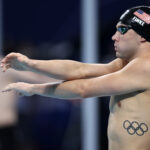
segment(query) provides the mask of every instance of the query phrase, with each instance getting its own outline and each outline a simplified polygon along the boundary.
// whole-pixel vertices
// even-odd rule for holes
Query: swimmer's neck
[[[142,55],[137,55],[133,57],[127,58],[120,58],[123,60],[129,63],[130,62],[137,58],[139,58],[150,57],[150,52],[148,53],[146,53]]]
[[[142,45],[139,49],[137,49],[135,54],[132,56],[128,58],[121,58],[124,60],[128,62],[130,62],[135,59],[137,58],[141,58],[150,57],[150,44],[148,41],[148,45],[146,44]]]

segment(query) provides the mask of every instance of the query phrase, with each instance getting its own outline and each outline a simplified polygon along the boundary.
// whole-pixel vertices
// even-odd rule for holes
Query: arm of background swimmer
[[[133,92],[139,90],[144,90],[149,88],[150,86],[150,77],[149,79],[150,74],[150,70],[148,67],[150,63],[146,63],[140,60],[141,59],[136,59],[131,62],[125,67],[119,71],[105,75],[104,76],[90,79],[83,79],[79,80],[69,81],[59,84],[51,85],[52,84],[34,86],[36,87],[34,93],[37,94],[45,96],[58,98],[67,99],[79,98],[98,97],[105,96],[118,95]],[[41,91],[38,90],[41,89]]]

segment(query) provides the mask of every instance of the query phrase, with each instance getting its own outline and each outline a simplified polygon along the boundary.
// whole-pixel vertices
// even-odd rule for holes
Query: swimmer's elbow
[[[75,98],[83,99],[86,98],[87,94],[86,95],[86,90],[83,85],[79,84],[76,84],[75,87],[74,86],[71,93],[75,96]]]
[[[78,93],[80,95],[80,99],[81,97],[83,99],[92,97],[90,93],[86,87],[81,87]]]

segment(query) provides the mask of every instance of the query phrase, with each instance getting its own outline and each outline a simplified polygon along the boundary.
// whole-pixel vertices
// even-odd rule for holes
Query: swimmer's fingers
[[[5,64],[16,58],[17,54],[16,56],[16,53],[11,53],[6,56],[1,60],[1,64]]]
[[[10,64],[5,64],[7,65],[1,65],[2,71],[5,72],[7,71],[5,70],[7,70],[12,67],[11,66]]]
[[[17,57],[21,55],[22,54],[16,53],[11,53],[7,55],[1,60],[1,63],[6,63],[12,60],[12,59],[16,59]]]
[[[0,67],[1,67],[3,72],[4,72],[12,66],[10,64],[12,63],[10,61],[6,61],[8,60],[4,58],[1,62]]]
[[[19,91],[17,89],[13,89],[15,88],[11,85],[9,85],[5,87],[2,91],[4,93],[14,91],[12,90]],[[21,96],[25,96],[22,92],[18,92],[18,95]]]
[[[1,60],[1,64],[3,64],[8,63],[8,59],[6,57]]]
[[[4,68],[7,64],[11,64],[12,62],[12,61],[16,60],[19,55],[18,53],[11,53],[9,54],[2,59],[1,62],[1,66],[0,64],[1,68]]]
[[[12,83],[6,86],[2,91],[3,92],[8,92],[12,91],[12,90],[17,92],[17,94],[18,92],[20,96],[32,96],[33,95],[32,90],[32,84],[30,84],[22,82],[17,82],[19,83]]]
[[[14,90],[20,92],[22,90],[23,86],[21,82],[16,82],[18,83],[12,83],[7,85],[2,91],[3,92],[8,92]]]
[[[3,90],[2,88],[2,92],[9,92],[13,90],[14,90],[14,84],[11,84],[7,85]]]
[[[8,54],[5,58],[2,59],[1,64],[1,68],[2,68],[4,72],[8,69],[11,68],[16,70],[23,71],[27,69],[28,67],[26,66],[28,66],[26,62],[28,62],[29,58],[26,56],[19,53],[12,53]]]

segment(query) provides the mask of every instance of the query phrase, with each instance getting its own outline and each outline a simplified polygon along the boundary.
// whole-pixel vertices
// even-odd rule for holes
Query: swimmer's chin
[[[121,58],[120,54],[118,54],[120,53],[116,51],[116,56],[117,58]]]
[[[118,52],[116,52],[116,56],[117,58],[126,59],[124,57],[118,54]]]
[[[129,59],[125,57],[118,55],[116,55],[116,58],[119,58],[126,61],[129,61]]]

